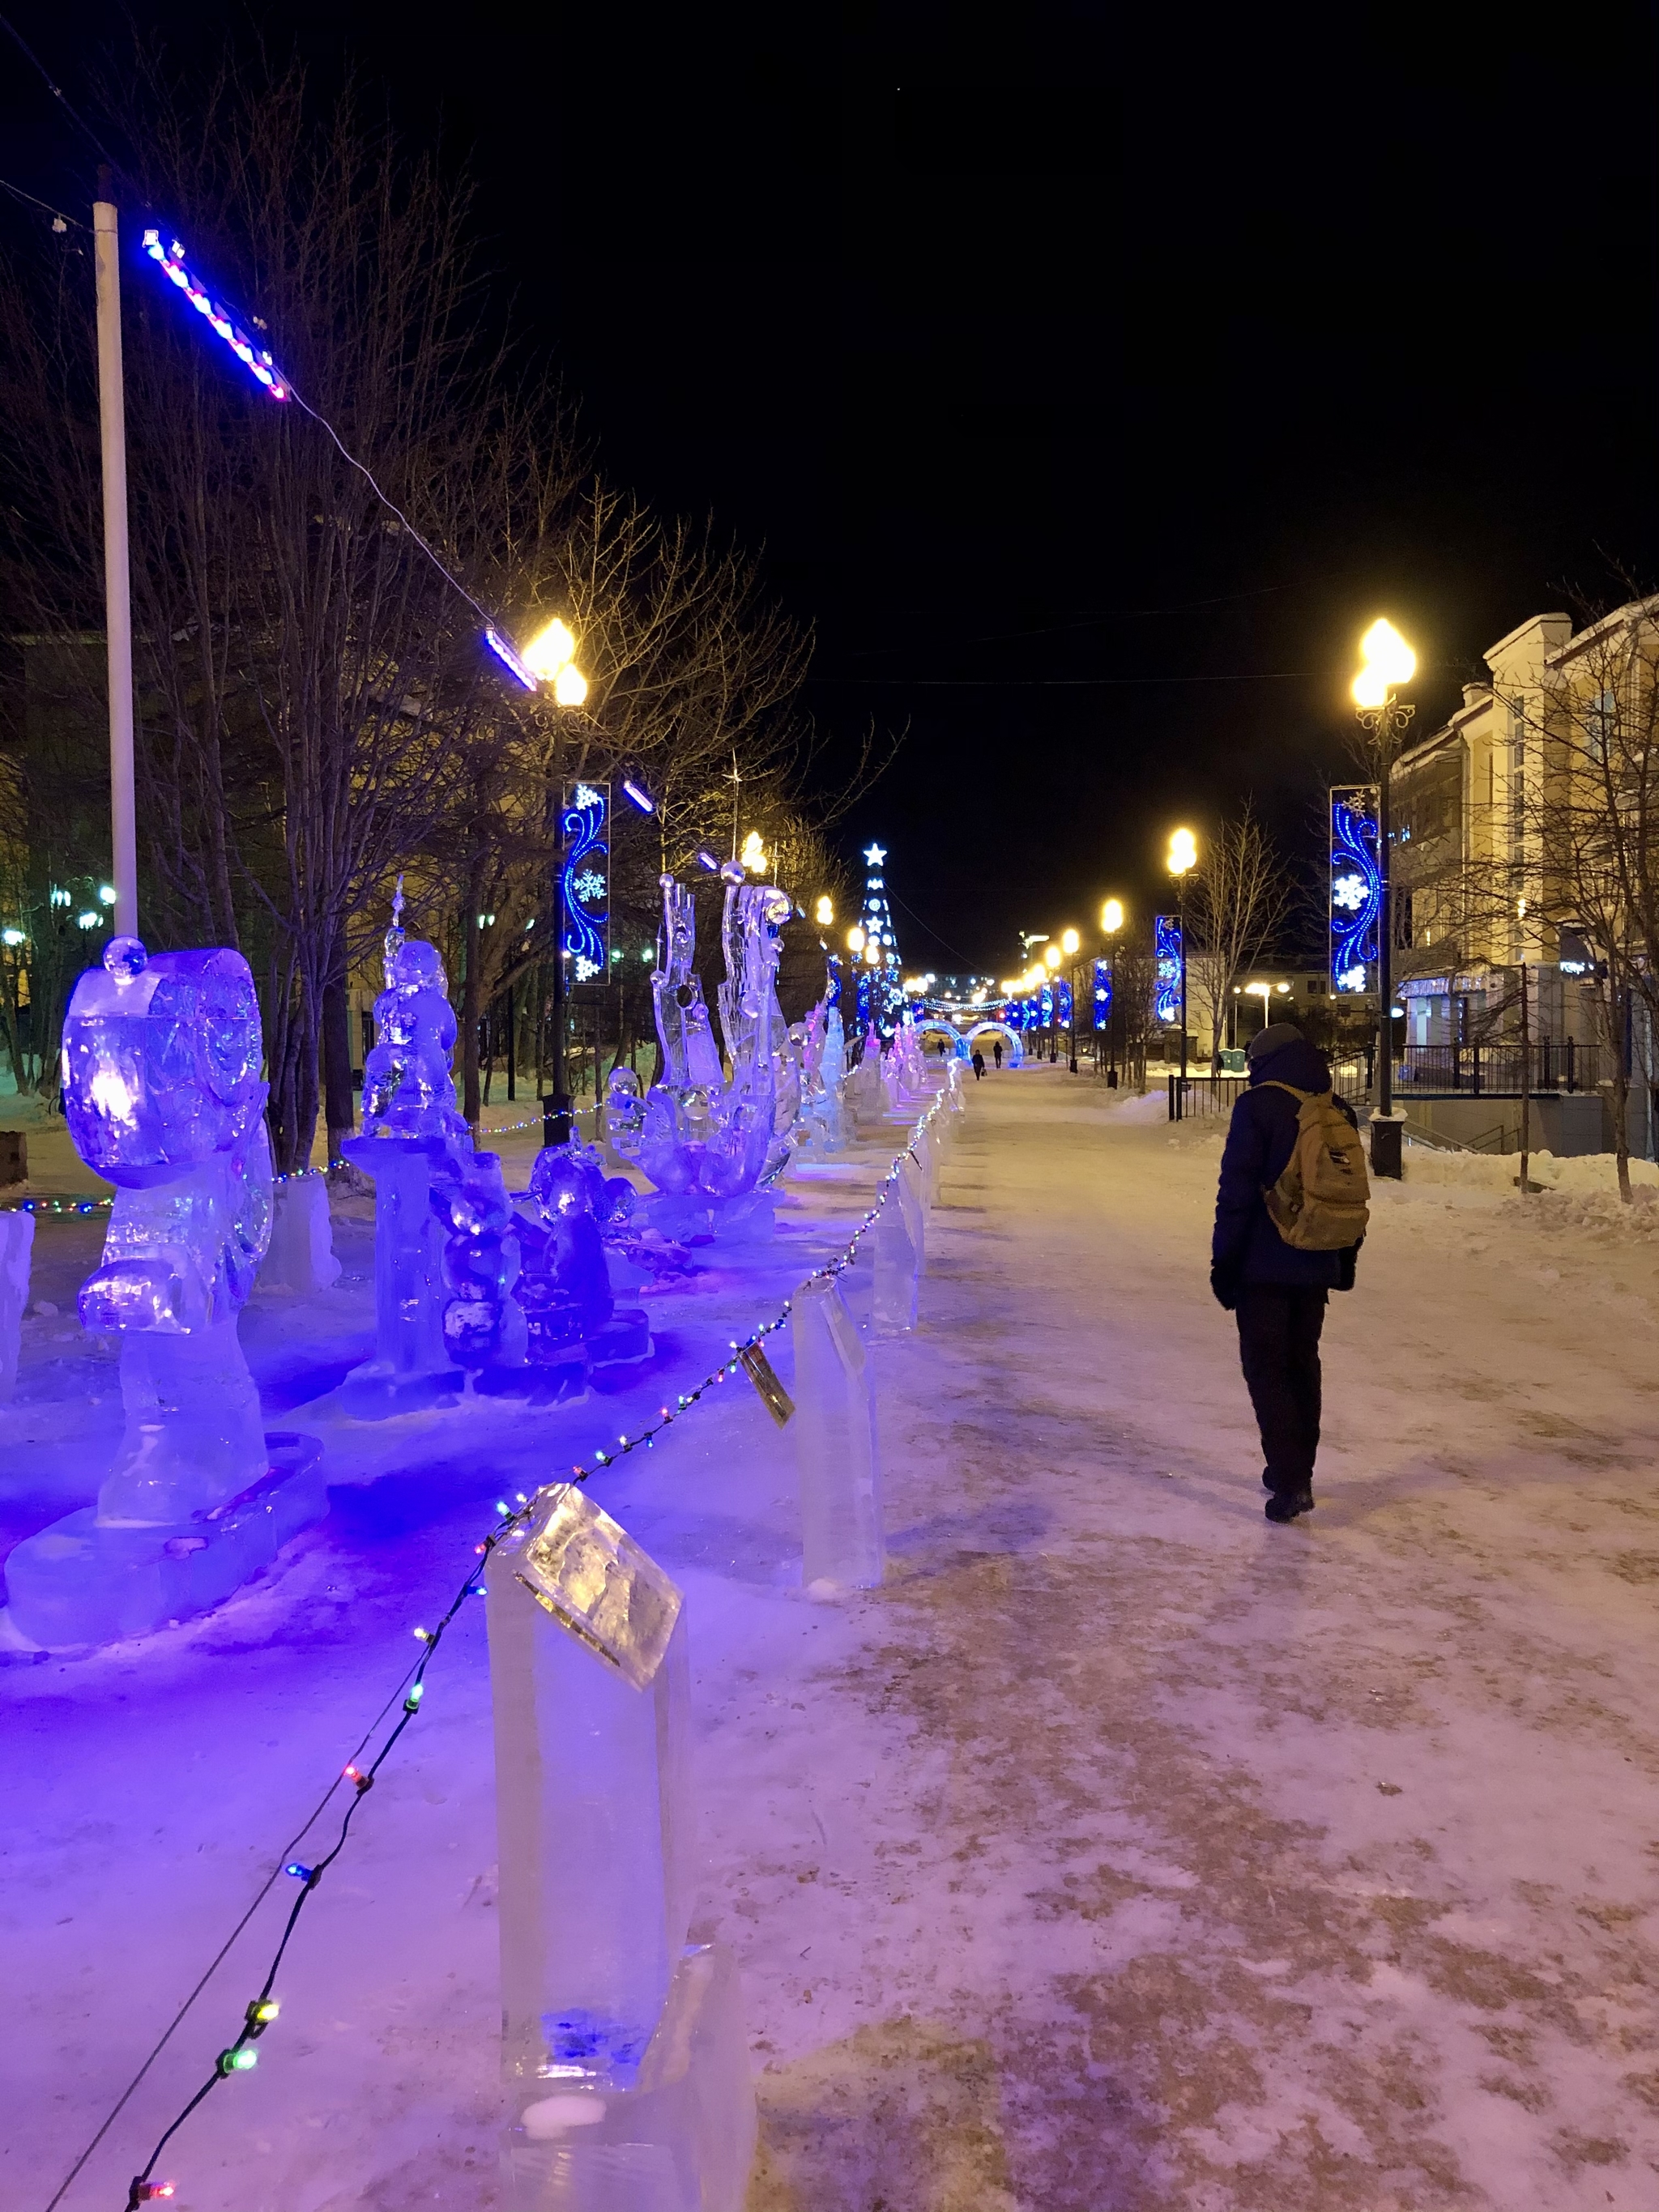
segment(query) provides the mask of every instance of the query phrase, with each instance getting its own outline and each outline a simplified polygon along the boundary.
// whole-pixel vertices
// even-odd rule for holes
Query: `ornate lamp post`
[[[1125,910],[1121,901],[1112,896],[1103,902],[1101,918],[1102,934],[1105,941],[1111,985],[1111,998],[1107,1018],[1107,1035],[1109,1065],[1109,1087],[1115,1088],[1117,1081],[1115,1045],[1119,1010],[1119,994],[1115,970],[1115,941],[1123,927]]]
[[[566,1085],[566,883],[563,790],[562,781],[562,716],[555,715],[552,759],[553,844],[552,893],[554,945],[551,989],[550,1091],[542,1098],[544,1146],[568,1143],[572,1136],[571,1102]],[[523,666],[538,684],[550,687],[556,706],[562,709],[580,709],[587,696],[588,684],[575,663],[576,641],[567,625],[556,617],[545,626],[522,653]]]
[[[1179,991],[1181,1034],[1180,1054],[1180,1076],[1183,1087],[1188,1075],[1188,962],[1184,921],[1185,879],[1197,862],[1197,842],[1191,831],[1182,827],[1171,834],[1165,866],[1176,881],[1179,944]]]
[[[1416,668],[1414,652],[1389,622],[1379,618],[1360,641],[1364,664],[1352,683],[1352,692],[1376,770],[1378,797],[1378,866],[1380,884],[1378,931],[1378,1021],[1375,1102],[1370,1121],[1370,1160],[1373,1175],[1396,1179],[1401,1177],[1401,1117],[1396,1118],[1393,1103],[1391,831],[1390,817],[1390,772],[1414,713],[1413,706],[1398,702],[1395,688],[1409,681]]]
[[[1074,928],[1067,928],[1061,933],[1060,946],[1068,964],[1068,1071],[1073,1073],[1078,1073],[1075,1012],[1078,980],[1076,957],[1080,946],[1080,933]]]

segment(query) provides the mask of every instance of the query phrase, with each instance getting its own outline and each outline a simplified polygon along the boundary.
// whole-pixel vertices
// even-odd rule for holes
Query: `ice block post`
[[[809,1285],[796,1293],[793,1303],[796,1455],[803,1540],[803,1585],[812,1588],[868,1588],[880,1585],[884,1572],[884,1550],[872,1363],[837,1284],[834,1279]]]
[[[27,1307],[34,1216],[20,1210],[0,1213],[0,1401],[9,1401],[15,1391],[21,1340],[21,1319]]]
[[[907,1196],[905,1175],[902,1168],[878,1216],[872,1235],[874,1249],[872,1320],[877,1329],[907,1332],[915,1327],[921,1257],[919,1222],[920,1208],[912,1194]]]
[[[682,1594],[659,1567],[580,1490],[564,1485],[541,1493],[530,1520],[493,1552],[486,1577],[497,1781],[504,2070],[511,2110],[501,2142],[508,2204],[528,2212],[741,2212],[754,2143],[754,2100],[734,1970],[720,1947],[686,1944],[695,1887],[689,1789],[690,1678]]]

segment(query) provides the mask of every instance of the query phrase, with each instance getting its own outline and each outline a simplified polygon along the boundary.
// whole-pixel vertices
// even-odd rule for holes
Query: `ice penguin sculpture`
[[[64,1100],[70,1134],[84,1162],[118,1187],[101,1261],[79,1293],[82,1323],[120,1334],[125,1433],[94,1508],[82,1509],[15,1549],[7,1565],[13,1627],[41,1644],[94,1642],[135,1633],[213,1604],[273,1557],[281,1541],[326,1510],[313,1439],[266,1434],[236,1326],[270,1236],[272,1188],[258,1002],[246,961],[228,948],[148,955],[138,939],[120,937],[76,982],[64,1025]]]

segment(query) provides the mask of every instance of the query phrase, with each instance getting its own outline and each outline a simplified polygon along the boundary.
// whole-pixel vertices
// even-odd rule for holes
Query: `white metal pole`
[[[117,933],[137,936],[138,929],[134,784],[133,691],[124,388],[120,316],[118,211],[112,199],[109,170],[100,167],[94,216],[103,505],[112,815],[112,878],[117,893],[113,922]]]

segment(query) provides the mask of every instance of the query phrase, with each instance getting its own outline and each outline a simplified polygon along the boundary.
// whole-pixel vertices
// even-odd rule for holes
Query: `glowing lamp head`
[[[1352,685],[1352,696],[1361,708],[1377,708],[1384,705],[1390,692],[1410,680],[1417,665],[1413,650],[1386,619],[1379,618],[1360,641],[1364,664]]]
[[[742,866],[747,873],[757,876],[765,873],[768,865],[768,859],[759,831],[752,830],[746,836],[738,857]]]
[[[1068,956],[1075,954],[1079,949],[1080,940],[1079,933],[1074,928],[1068,928],[1062,933],[1060,942],[1062,951]]]
[[[1117,933],[1122,928],[1124,919],[1123,903],[1116,898],[1109,898],[1104,902],[1102,912],[1102,927],[1103,933],[1109,936]]]
[[[553,680],[555,700],[561,707],[573,708],[580,707],[586,698],[588,690],[587,680],[574,665],[567,665],[558,670]]]
[[[855,955],[862,953],[866,945],[866,933],[860,926],[855,925],[848,930],[847,939],[848,948]]]
[[[520,658],[538,681],[554,682],[561,671],[574,661],[576,647],[574,636],[562,619],[556,617],[548,623],[523,651]]]
[[[1060,944],[1050,943],[1046,949],[1044,957],[1047,966],[1050,970],[1057,969],[1061,962],[1063,956]]]
[[[863,957],[866,965],[872,967],[880,964],[882,955],[879,945],[872,940],[866,943],[864,948]]]
[[[826,927],[833,925],[835,918],[833,902],[830,896],[826,894],[818,898],[815,909],[815,920],[818,926]]]
[[[1181,828],[1171,833],[1167,859],[1169,872],[1177,877],[1184,876],[1194,867],[1197,858],[1197,846],[1194,836],[1189,830]]]

